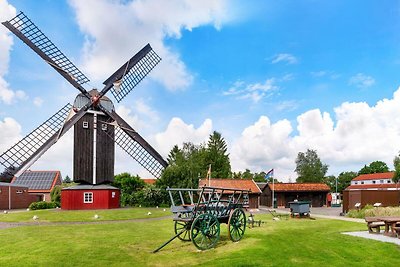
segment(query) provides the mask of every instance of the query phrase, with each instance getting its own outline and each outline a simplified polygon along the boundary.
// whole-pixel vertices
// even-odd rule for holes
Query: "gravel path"
[[[343,234],[358,237],[375,240],[378,241],[392,243],[399,245],[400,245],[400,239],[398,238],[386,236],[382,234],[371,234],[367,231],[360,231],[356,232],[345,232],[341,234]]]

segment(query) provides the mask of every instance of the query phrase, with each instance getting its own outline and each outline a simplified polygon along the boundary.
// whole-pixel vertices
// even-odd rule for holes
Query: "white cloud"
[[[35,97],[33,100],[34,105],[38,107],[42,106],[43,102],[43,99],[39,97]]]
[[[353,76],[349,79],[349,83],[350,85],[354,85],[357,87],[362,88],[366,88],[371,86],[375,84],[375,81],[373,77],[369,76],[366,75],[362,73],[359,73],[354,76]]]
[[[263,83],[253,83],[247,84],[242,81],[236,81],[232,87],[222,93],[225,96],[236,96],[237,99],[251,99],[255,103],[259,102],[263,98],[271,95],[273,91],[274,91],[280,88],[276,84],[276,80],[273,78],[268,79]]]
[[[158,150],[160,154],[166,157],[175,144],[176,145],[181,146],[185,142],[191,142],[195,144],[199,144],[206,141],[211,133],[212,129],[212,123],[211,119],[207,119],[196,129],[193,124],[186,124],[182,119],[178,118],[172,118],[168,125],[166,131],[162,132],[155,135],[155,143],[154,147]]]
[[[162,1],[158,0],[136,1],[125,1],[121,2],[104,0],[100,1],[86,1],[70,0],[71,5],[75,10],[79,26],[82,32],[87,35],[84,52],[84,68],[94,80],[105,79],[129,58],[147,43],[151,44],[154,49],[163,59],[152,73],[152,77],[165,85],[168,89],[173,90],[183,89],[192,83],[193,78],[180,58],[179,54],[164,44],[165,37],[180,38],[183,30],[190,30],[205,25],[212,25],[218,29],[230,19],[228,3],[224,0],[218,1],[209,0],[205,1]]]
[[[5,120],[0,120],[0,153],[4,152],[5,151],[20,140],[21,138],[21,126],[15,119],[8,117],[7,117],[3,119]],[[2,171],[1,169],[0,172]]]
[[[286,53],[280,53],[282,54],[278,54],[274,56],[273,57],[271,63],[274,64],[281,62],[288,64],[294,64],[298,63],[298,60],[294,55]]]
[[[258,171],[275,168],[277,178],[286,180],[290,177],[294,180],[295,159],[298,152],[308,149],[316,149],[321,159],[330,166],[329,173],[337,174],[343,171],[357,171],[364,165],[376,160],[381,160],[385,162],[391,167],[393,158],[400,149],[400,91],[400,87],[394,94],[392,99],[384,99],[372,106],[365,103],[351,103],[345,102],[335,109],[333,120],[330,114],[317,109],[308,111],[297,117],[297,132],[293,131],[292,123],[286,120],[282,120],[272,124],[267,117],[261,116],[259,120],[244,130],[240,138],[234,141],[231,152],[232,165],[234,170],[243,170],[247,168]]]
[[[25,98],[25,93],[22,91],[17,90],[17,91],[12,90],[7,82],[4,77],[8,72],[10,58],[10,54],[11,48],[13,44],[13,40],[11,34],[8,29],[1,25],[0,30],[0,102],[7,104],[11,104],[16,100]],[[2,22],[12,18],[16,15],[16,9],[5,0],[0,0],[0,21]]]

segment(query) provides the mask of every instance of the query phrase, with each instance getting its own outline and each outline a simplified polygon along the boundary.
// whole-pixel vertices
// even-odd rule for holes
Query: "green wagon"
[[[157,252],[176,238],[178,238],[183,241],[191,242],[200,250],[206,250],[215,247],[220,237],[220,224],[224,223],[228,225],[228,234],[230,239],[234,242],[241,240],[245,232],[246,226],[246,215],[244,209],[248,204],[248,198],[249,190],[245,190],[205,186],[197,189],[167,188],[172,203],[171,210],[174,215],[173,219],[175,236],[152,252]]]

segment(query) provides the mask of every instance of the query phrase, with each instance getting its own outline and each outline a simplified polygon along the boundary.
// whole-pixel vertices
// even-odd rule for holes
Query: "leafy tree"
[[[358,172],[359,175],[364,174],[381,173],[390,171],[386,163],[381,161],[374,161],[367,166],[368,165],[363,165],[365,166]]]
[[[206,155],[207,151],[203,144],[197,146],[189,142],[188,143],[184,143],[182,149],[179,149],[177,145],[172,149],[168,157],[169,165],[164,171],[160,179],[157,180],[156,186],[163,188],[167,187],[194,188],[198,188],[198,182],[199,178],[205,177],[207,173],[208,167],[206,160]]]
[[[66,183],[70,183],[73,181],[71,179],[68,175],[64,178],[63,182]]]
[[[226,143],[224,139],[219,132],[215,131],[210,135],[207,145],[207,149],[206,158],[207,165],[211,164],[212,168],[211,177],[218,178],[231,178],[231,167],[229,158],[229,154],[227,152],[227,147]]]
[[[296,160],[296,167],[295,171],[296,171],[299,177],[295,180],[300,183],[309,182],[322,182],[328,169],[328,165],[322,163],[320,159],[317,154],[316,150],[307,149],[306,153],[299,152]]]
[[[113,186],[114,186],[120,189],[121,191],[120,201],[122,206],[126,206],[133,205],[135,204],[134,193],[141,189],[145,186],[145,182],[138,176],[134,176],[130,174],[125,172],[117,175],[114,178]]]
[[[400,181],[400,152],[399,155],[396,155],[393,161],[394,166],[395,170],[395,174],[394,175],[393,180],[395,183],[399,183]]]
[[[347,188],[351,183],[351,180],[355,178],[355,177],[359,175],[355,172],[351,171],[346,171],[348,172],[341,172],[338,177],[338,192],[343,192],[343,190]]]
[[[336,177],[333,175],[328,176],[324,177],[323,182],[329,186],[331,190],[331,192],[335,192],[336,188]]]
[[[58,185],[56,185],[51,191],[50,193],[51,201],[55,203],[56,203],[57,206],[60,206],[61,200],[61,192],[62,186]]]

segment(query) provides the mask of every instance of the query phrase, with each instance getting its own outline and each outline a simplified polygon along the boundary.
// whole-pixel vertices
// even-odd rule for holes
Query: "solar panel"
[[[51,189],[54,179],[57,174],[57,172],[53,171],[26,171],[20,176],[15,179],[14,184],[17,184],[27,186],[29,189],[34,190],[47,190]]]

